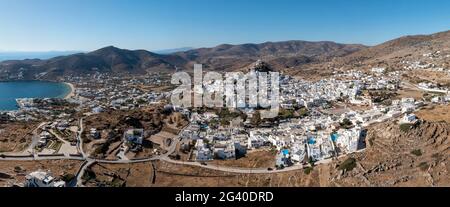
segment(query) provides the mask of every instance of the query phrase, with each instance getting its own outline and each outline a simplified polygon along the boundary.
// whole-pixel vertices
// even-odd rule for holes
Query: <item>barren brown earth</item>
[[[449,124],[442,122],[433,122],[423,121],[408,129],[400,129],[399,124],[392,122],[378,124],[369,129],[367,139],[368,147],[364,152],[353,155],[357,162],[357,167],[350,172],[346,173],[342,171],[331,177],[340,185],[349,186],[450,186],[449,168],[449,164],[448,160],[450,151],[450,143],[449,136],[450,128]]]
[[[0,161],[0,186],[10,186],[14,184],[23,184],[25,180],[25,176],[30,173],[38,170],[49,171],[58,179],[67,174],[75,175],[80,168],[82,163],[81,161],[65,160],[51,160],[47,161]]]
[[[440,105],[438,106],[431,106],[417,112],[416,115],[422,119],[432,122],[439,122],[443,121],[449,124],[450,124],[450,105]]]
[[[18,152],[22,151],[30,144],[32,137],[32,133],[34,129],[38,126],[38,123],[20,122],[10,123],[0,124],[0,152]]]
[[[266,168],[275,166],[275,158],[276,152],[272,151],[271,152],[268,148],[263,150],[253,151],[249,151],[246,155],[246,156],[238,159],[226,160],[215,160],[210,163],[220,166],[234,167],[249,168]]]
[[[101,167],[93,166],[93,172],[99,174],[97,184],[114,183],[114,176],[120,175],[122,181],[121,186],[208,186],[212,187],[223,186],[268,186],[272,187],[281,186],[446,186],[450,186],[449,167],[449,136],[450,128],[449,124],[442,122],[432,122],[424,121],[406,131],[401,130],[399,124],[394,122],[382,123],[373,126],[369,129],[367,140],[368,146],[365,151],[334,159],[330,163],[318,165],[309,170],[297,170],[288,172],[264,174],[240,174],[211,170],[198,167],[173,164],[159,161],[137,165],[105,165]],[[348,168],[342,167],[349,158],[354,158],[354,167]],[[234,161],[232,166],[249,166]],[[254,162],[257,158],[246,158]],[[110,176],[105,179],[103,175]]]
[[[126,164],[113,165],[97,164],[91,167],[97,177],[88,182],[88,186],[126,186],[157,187],[171,186],[172,187],[182,186],[187,187],[195,186],[202,187],[206,186],[209,187],[226,186],[230,187],[235,186],[252,186],[257,187],[268,186],[272,187],[281,186],[319,186],[319,171],[315,170],[307,176],[302,170],[285,173],[263,174],[238,174],[206,169],[198,167],[173,164],[165,162],[156,161],[137,164]]]
[[[233,186],[268,186],[272,187],[281,186],[450,186],[450,165],[449,161],[450,140],[450,125],[446,113],[449,106],[437,106],[424,109],[416,113],[421,120],[418,124],[404,128],[394,121],[376,124],[368,128],[368,135],[366,139],[367,147],[364,151],[333,159],[330,163],[317,165],[312,168],[279,173],[275,172],[266,174],[239,174],[212,170],[199,167],[174,164],[158,161],[133,164],[95,164],[90,169],[95,175],[86,182],[86,186]],[[75,174],[82,163],[75,161],[33,161],[19,162],[1,161],[0,166],[0,184],[4,186],[14,183],[22,183],[26,174],[39,169],[51,171],[54,175],[59,176],[69,173]],[[237,160],[218,162],[218,164],[239,167],[262,167],[273,161],[270,150],[251,153],[246,157]],[[347,165],[349,158],[354,159],[353,165]]]

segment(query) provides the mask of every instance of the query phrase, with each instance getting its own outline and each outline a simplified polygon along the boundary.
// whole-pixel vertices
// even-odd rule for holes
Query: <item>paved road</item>
[[[93,160],[86,160],[81,166],[79,170],[76,175],[76,179],[74,179],[76,182],[76,186],[82,187],[83,186],[82,182],[82,178],[87,168],[94,164],[96,162]]]
[[[250,174],[261,174],[276,173],[285,172],[303,169],[303,165],[296,165],[282,169],[278,170],[268,170],[268,168],[240,168],[223,166],[211,164],[203,165],[201,163],[195,162],[189,162],[173,160],[168,158],[162,158],[161,161],[170,162],[168,163],[176,164],[194,166],[208,169],[220,171],[233,173]]]
[[[84,117],[81,117],[79,121],[79,130],[77,136],[77,146],[79,151],[85,159],[87,156],[83,150],[83,142],[82,137],[81,137],[84,131],[83,121]]]
[[[34,149],[38,142],[39,142],[40,138],[38,134],[37,133],[38,129],[39,129],[43,126],[49,123],[47,122],[43,122],[39,124],[38,127],[35,128],[32,133],[33,134],[32,139],[32,141],[29,146],[25,151],[30,153],[34,153]]]
[[[168,149],[167,153],[158,156],[154,156],[150,158],[129,160],[108,160],[89,158],[83,150],[81,135],[84,129],[83,126],[83,118],[81,118],[79,123],[80,127],[77,138],[78,140],[77,145],[80,152],[82,156],[63,155],[59,156],[39,156],[19,157],[4,157],[0,156],[0,161],[4,160],[7,161],[23,161],[46,160],[77,160],[84,161],[76,175],[76,179],[69,184],[73,185],[76,180],[76,186],[82,186],[82,177],[88,167],[95,163],[121,164],[125,164],[146,162],[159,160],[175,164],[193,166],[214,170],[232,173],[255,174],[262,174],[273,173],[286,172],[295,170],[299,170],[304,167],[300,165],[296,165],[282,169],[278,170],[269,170],[266,168],[262,169],[262,168],[255,169],[230,167],[222,166],[211,164],[204,165],[200,163],[196,162],[187,162],[183,161],[173,160],[168,157],[171,154],[175,152],[177,144],[180,142],[180,136],[178,135],[174,137],[172,142]]]
[[[124,164],[146,162],[158,160],[168,162],[174,164],[193,166],[214,170],[233,173],[254,174],[259,174],[276,173],[300,170],[304,168],[302,165],[296,165],[282,169],[278,170],[269,170],[266,168],[262,169],[262,168],[255,169],[243,168],[230,167],[222,166],[211,164],[203,165],[197,162],[189,162],[174,160],[170,159],[168,156],[176,151],[176,147],[180,140],[180,136],[179,135],[174,138],[171,145],[168,149],[168,151],[166,154],[143,159],[125,160],[106,160],[89,158],[83,150],[83,142],[81,136],[84,130],[83,125],[83,118],[81,118],[79,123],[80,127],[77,138],[78,140],[77,145],[79,150],[82,155],[81,157],[67,155],[65,156],[48,156],[44,157],[40,156],[20,157],[1,157],[0,155],[0,160],[15,161],[22,161],[45,160],[80,160],[85,161],[78,172],[76,181],[78,186],[81,186],[81,178],[87,168],[91,165],[95,163]],[[418,88],[412,84],[408,83],[404,83],[404,86],[410,88]],[[325,163],[331,160],[325,160],[322,162],[318,162],[317,164]],[[42,123],[38,128],[42,126],[47,123]]]
[[[408,88],[415,90],[417,90],[431,92],[441,93],[448,94],[450,93],[450,91],[446,90],[434,89],[425,88],[418,85],[416,85],[406,81],[402,81],[401,84],[403,87]]]
[[[158,160],[168,162],[174,164],[186,165],[199,167],[209,169],[226,172],[235,173],[255,174],[268,173],[273,173],[284,172],[302,169],[304,166],[296,165],[278,170],[268,170],[267,168],[261,169],[262,168],[256,169],[244,168],[228,167],[210,164],[204,165],[200,163],[196,162],[188,162],[169,159],[166,153],[165,155],[157,156],[149,158],[144,159],[128,160],[107,160],[87,158],[82,157],[70,156],[38,157],[0,157],[0,162],[1,160],[10,161],[23,161],[46,160],[75,160],[86,161],[90,163],[94,163],[121,164],[125,164],[145,162],[154,161]],[[83,175],[84,171],[89,165],[82,165],[80,174],[79,179]]]
[[[32,155],[25,157],[26,156],[18,157],[20,156],[12,157],[0,157],[0,161],[32,161],[49,160],[82,160],[80,161],[86,160],[86,159],[82,157],[72,156],[33,156]]]

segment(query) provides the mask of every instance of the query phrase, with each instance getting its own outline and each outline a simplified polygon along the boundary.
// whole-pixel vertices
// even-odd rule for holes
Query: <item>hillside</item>
[[[369,129],[367,140],[369,145],[365,152],[354,156],[359,166],[352,171],[340,174],[335,172],[334,180],[335,182],[345,186],[351,185],[362,186],[449,186],[449,165],[448,161],[449,147],[449,141],[450,124],[443,122],[433,122],[423,121],[406,131],[400,129],[399,125],[395,123],[381,123]]]
[[[171,55],[160,55],[143,50],[125,50],[110,46],[88,53],[80,53],[72,55],[56,57],[48,60],[42,60],[6,61],[0,63],[0,71],[3,77],[7,75],[10,76],[17,76],[20,71],[25,79],[62,77],[68,75],[77,75],[97,72],[108,73],[125,73],[136,74],[145,73],[149,69],[157,70],[162,69],[175,69],[174,63],[184,64],[183,60]]]
[[[443,54],[450,54],[450,31],[447,31],[429,35],[422,35],[406,36],[391,40],[381,44],[361,50],[344,57],[335,59],[333,62],[337,66],[342,66],[379,65],[383,66],[397,67],[401,61],[418,61],[426,59],[422,55],[429,53],[433,53],[439,51]],[[446,62],[438,62],[443,64]]]
[[[87,53],[81,53],[70,55],[57,57],[46,60],[32,59],[34,60],[12,61],[5,61],[0,63],[0,79],[47,79],[61,77],[69,75],[78,75],[98,72],[120,74],[142,74],[147,72],[172,71],[176,69],[187,70],[191,70],[194,63],[203,63],[205,69],[216,70],[234,70],[243,68],[259,59],[268,60],[269,63],[273,63],[276,67],[287,68],[332,57],[337,57],[349,54],[364,48],[366,46],[358,45],[349,45],[327,42],[286,41],[288,42],[271,42],[259,44],[227,45],[222,45],[212,48],[203,48],[169,54],[158,54],[143,50],[129,50],[121,49],[111,46]]]
[[[393,71],[404,70],[404,68],[409,66],[413,63],[419,63],[423,65],[431,64],[429,68],[450,68],[450,31],[427,35],[418,35],[401,37],[378,45],[359,50],[344,56],[331,58],[320,61],[313,61],[306,64],[297,65],[286,71],[289,74],[309,79],[313,79],[331,75],[333,71],[340,70],[340,71],[353,70],[369,70],[373,67],[384,67],[389,71]],[[424,79],[424,75],[416,74],[422,72],[418,70],[408,74],[415,77],[410,77],[409,79]],[[445,81],[434,79],[433,82],[445,82]],[[442,77],[447,75],[443,74],[437,75]],[[429,70],[425,71],[429,74]],[[422,76],[418,78],[416,76]]]
[[[286,41],[282,42],[268,42],[260,44],[247,44],[235,45],[225,44],[210,48],[201,48],[175,54],[183,58],[187,61],[200,63],[204,64],[207,68],[218,70],[233,70],[240,69],[260,59],[273,64],[279,69],[294,67],[315,61],[320,61],[327,60],[333,57],[341,57],[368,47],[355,44],[342,44],[331,42]]]
[[[246,44],[236,45],[224,44],[210,48],[202,48],[168,54],[158,54],[143,50],[132,50],[120,49],[112,46],[103,48],[89,53],[82,53],[54,58],[46,60],[32,59],[17,61],[6,61],[0,62],[0,79],[52,79],[69,75],[78,75],[98,72],[120,74],[143,74],[149,72],[184,70],[192,70],[194,63],[202,63],[205,70],[228,71],[242,70],[258,60],[263,60],[276,70],[307,78],[323,77],[329,75],[336,70],[360,69],[365,70],[378,66],[385,67],[391,70],[400,70],[407,66],[404,61],[415,62],[420,61],[432,64],[436,67],[450,68],[450,31],[429,35],[419,35],[402,37],[371,47],[355,44],[341,44],[327,41],[319,42],[296,41],[270,42],[258,44]],[[426,54],[439,55],[438,59],[424,55]]]

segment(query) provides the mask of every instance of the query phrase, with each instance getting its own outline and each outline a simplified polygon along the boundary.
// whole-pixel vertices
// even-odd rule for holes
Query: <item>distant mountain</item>
[[[153,51],[154,53],[161,54],[169,54],[179,52],[184,52],[186,51],[196,49],[192,47],[183,47],[181,48],[177,48],[169,49],[159,50]]]
[[[131,50],[121,49],[111,46],[87,53],[81,53],[70,55],[57,57],[46,60],[33,59],[18,61],[4,61],[0,63],[0,79],[13,79],[20,76],[26,79],[47,79],[72,75],[87,74],[97,72],[121,74],[143,74],[147,72],[184,70],[191,70],[194,63],[203,63],[206,70],[233,70],[245,68],[250,64],[260,59],[276,67],[288,68],[316,61],[337,57],[344,56],[366,48],[366,46],[358,45],[341,44],[330,42],[287,41],[285,42],[270,42],[259,44],[227,45],[222,45],[212,48],[202,48],[168,54],[159,54],[143,50]]]
[[[184,52],[177,53],[178,55],[186,57],[188,59],[226,58],[234,58],[238,57],[255,58],[261,58],[295,56],[301,55],[310,57],[319,56],[342,56],[366,48],[366,46],[357,44],[342,44],[331,42],[326,42],[290,41],[285,41],[283,42],[268,42],[260,44],[247,44],[235,45],[225,44],[210,48],[203,48],[191,50]]]
[[[76,75],[93,73],[97,72],[108,73],[140,74],[144,73],[149,69],[156,70],[171,69],[175,69],[174,64],[184,64],[184,60],[175,56],[167,55],[161,55],[142,50],[127,50],[121,49],[111,46],[87,53],[82,53],[57,57],[46,60],[41,60],[37,59],[20,61],[4,61],[0,63],[0,78],[12,77],[16,77],[19,72],[22,72],[22,76],[26,79],[34,79],[39,76],[42,79],[60,77],[68,75]]]
[[[15,60],[36,59],[48,59],[59,56],[69,55],[79,53],[82,51],[55,51],[35,52],[16,52],[0,51],[0,62],[6,60]]]
[[[269,42],[258,44],[247,44],[235,45],[225,44],[210,48],[201,48],[182,52],[174,53],[189,62],[203,63],[205,68],[213,70],[234,70],[239,69],[260,59],[270,63],[274,63],[283,67],[293,67],[310,62],[315,61],[344,56],[363,49],[367,48],[367,46],[356,44],[342,44],[325,41],[321,42],[295,41],[286,41],[282,42]],[[286,60],[286,64],[281,62]]]

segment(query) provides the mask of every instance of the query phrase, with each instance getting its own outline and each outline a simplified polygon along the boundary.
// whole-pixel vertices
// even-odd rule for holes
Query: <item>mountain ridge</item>
[[[362,45],[350,45],[328,42],[288,41],[281,42],[269,42],[258,44],[251,43],[238,45],[224,44],[209,48],[202,48],[168,54],[159,54],[145,50],[134,50],[122,49],[112,46],[104,47],[94,51],[63,56],[60,56],[45,60],[38,59],[18,61],[6,61],[0,62],[0,77],[12,77],[17,76],[20,70],[23,77],[27,79],[31,79],[35,78],[37,74],[45,73],[48,78],[61,77],[68,75],[77,75],[97,72],[114,73],[141,74],[152,71],[174,71],[178,69],[190,70],[195,62],[204,64],[206,69],[217,70],[234,70],[243,67],[260,59],[269,60],[279,58],[283,58],[300,59],[289,61],[293,64],[302,64],[310,61],[314,58],[320,57],[343,56],[366,47]]]
[[[391,64],[397,64],[400,60],[418,57],[430,50],[450,48],[450,30],[429,35],[411,35],[398,38],[371,47],[359,44],[343,44],[330,41],[319,41],[315,42],[296,40],[273,42],[238,44],[239,45],[223,44],[208,48],[200,48],[167,54],[159,54],[145,50],[130,50],[109,46],[90,52],[56,57],[47,60],[31,59],[19,61],[6,61],[0,62],[0,79],[13,79],[20,74],[26,79],[36,79],[37,74],[45,74],[44,78],[55,78],[70,75],[83,75],[97,72],[119,74],[144,74],[150,72],[159,72],[163,71],[172,72],[179,70],[192,70],[193,63],[202,63],[205,70],[228,71],[240,70],[259,60],[266,62],[277,70],[309,71],[309,73],[322,72],[323,68],[359,67],[363,64],[370,65],[376,65],[384,63]]]

